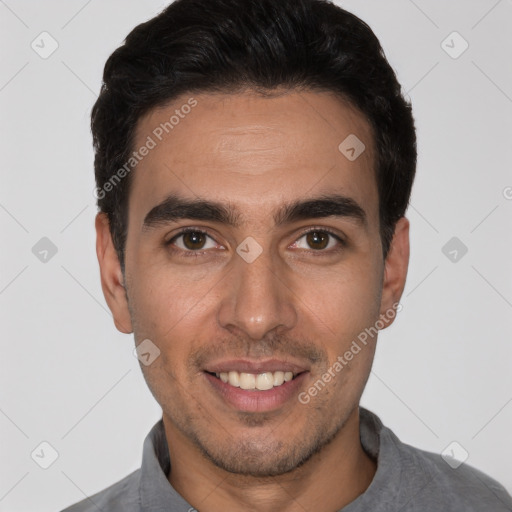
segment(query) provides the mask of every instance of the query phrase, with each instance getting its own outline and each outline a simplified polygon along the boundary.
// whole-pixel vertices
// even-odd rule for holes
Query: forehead
[[[363,116],[349,104],[329,93],[293,91],[270,97],[264,97],[252,92],[233,94],[185,94],[164,107],[155,109],[138,121],[134,150],[146,145],[151,148],[139,162],[133,172],[130,196],[130,219],[135,219],[140,227],[146,213],[171,194],[194,199],[207,199],[237,207],[245,219],[273,222],[272,214],[280,203],[326,194],[340,194],[353,199],[364,208],[371,221],[378,211],[378,199],[375,176],[374,143],[371,128]],[[364,148],[357,158],[352,158]]]

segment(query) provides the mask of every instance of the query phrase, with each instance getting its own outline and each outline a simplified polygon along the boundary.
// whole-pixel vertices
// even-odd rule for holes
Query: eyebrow
[[[172,193],[164,200],[149,211],[143,220],[142,231],[148,231],[163,225],[183,219],[191,219],[199,221],[208,221],[220,223],[233,227],[240,227],[243,223],[243,217],[233,205],[202,199],[188,199]],[[333,194],[305,199],[300,199],[280,206],[273,216],[275,225],[279,226],[303,220],[331,217],[347,218],[356,222],[362,226],[367,228],[367,217],[363,208],[352,198],[337,194]]]

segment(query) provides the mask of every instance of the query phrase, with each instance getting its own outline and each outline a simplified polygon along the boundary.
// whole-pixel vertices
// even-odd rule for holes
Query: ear
[[[403,216],[396,224],[393,238],[385,262],[380,312],[380,318],[387,327],[393,323],[397,310],[397,305],[402,295],[405,285],[408,268],[410,248],[409,241],[409,220]]]
[[[96,249],[100,270],[102,290],[108,306],[112,313],[115,325],[118,330],[123,333],[129,334],[133,331],[129,312],[127,296],[123,281],[124,281],[119,260],[111,236],[108,217],[105,213],[101,212],[96,215],[95,223],[96,233]]]

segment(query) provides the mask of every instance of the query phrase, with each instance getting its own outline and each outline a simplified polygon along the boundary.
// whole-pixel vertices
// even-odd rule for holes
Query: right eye
[[[166,246],[173,246],[184,252],[198,252],[206,249],[211,249],[216,247],[216,243],[213,238],[204,231],[193,228],[188,228],[181,231],[166,242]],[[208,243],[208,238],[212,242]]]

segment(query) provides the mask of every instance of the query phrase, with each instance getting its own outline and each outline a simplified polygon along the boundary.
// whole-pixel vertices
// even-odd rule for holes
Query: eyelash
[[[209,249],[204,251],[183,250],[183,249],[172,247],[173,242],[181,236],[187,233],[193,232],[202,234],[214,239],[208,232],[198,228],[188,227],[181,230],[170,239],[164,243],[166,247],[170,247],[173,253],[181,253],[183,257],[198,257],[209,251]],[[337,234],[328,228],[322,227],[313,227],[301,233],[300,236],[295,240],[297,241],[306,235],[312,232],[316,232],[327,233],[338,241],[341,247],[327,250],[315,250],[311,249],[312,254],[315,256],[323,256],[335,253],[346,247],[346,242]]]

